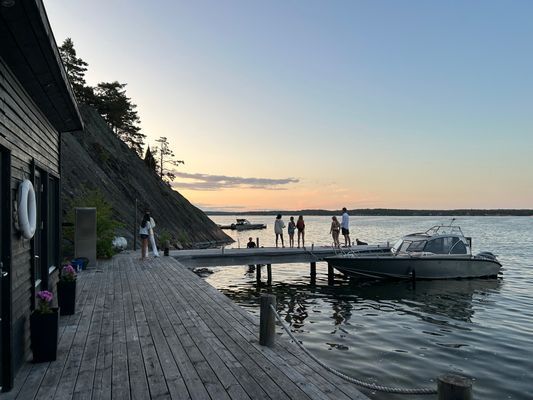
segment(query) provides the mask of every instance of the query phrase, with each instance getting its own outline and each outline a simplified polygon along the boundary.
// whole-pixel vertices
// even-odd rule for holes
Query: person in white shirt
[[[349,216],[347,212],[347,209],[345,207],[341,210],[343,211],[341,225],[341,230],[343,235],[345,239],[345,247],[351,246],[350,234],[349,229]]]
[[[145,261],[148,249],[148,242],[150,234],[151,227],[150,224],[150,215],[147,213],[145,213],[142,220],[139,231],[139,234],[141,238],[141,260]]]
[[[281,214],[278,214],[276,218],[274,226],[274,230],[276,237],[276,249],[278,246],[278,238],[281,238],[281,242],[283,249],[284,247],[283,230],[285,228],[285,224],[283,220],[280,218],[282,218]]]
[[[154,220],[150,215],[150,227],[149,232],[150,238],[149,236],[151,246],[154,257],[159,257],[159,254],[155,239],[155,235],[153,229],[156,225]],[[151,212],[147,211],[149,215],[150,213]]]

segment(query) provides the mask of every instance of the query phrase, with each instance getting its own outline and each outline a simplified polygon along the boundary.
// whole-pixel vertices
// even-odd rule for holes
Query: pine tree
[[[150,148],[150,146],[148,146],[146,151],[145,154],[144,161],[147,166],[152,170],[155,172],[157,171],[157,163],[154,156],[151,151]]]
[[[146,135],[142,134],[139,127],[140,119],[136,110],[136,106],[126,94],[125,88],[127,84],[122,84],[117,81],[113,82],[100,82],[95,89],[95,94],[98,100],[97,105],[98,110],[115,134],[131,148],[141,157],[142,155],[142,149]]]
[[[66,72],[73,89],[75,96],[79,102],[90,103],[94,102],[94,93],[91,87],[86,86],[85,73],[87,70],[88,63],[77,56],[74,44],[71,38],[66,38],[63,43],[59,48],[60,55],[62,59]]]
[[[172,181],[175,179],[175,175],[172,169],[168,169],[166,165],[179,166],[180,164],[184,164],[184,160],[176,160],[173,152],[170,148],[168,140],[166,137],[160,137],[157,141],[160,145],[154,149],[154,154],[156,154],[158,158],[158,164],[156,168],[161,180],[166,181],[167,183]]]

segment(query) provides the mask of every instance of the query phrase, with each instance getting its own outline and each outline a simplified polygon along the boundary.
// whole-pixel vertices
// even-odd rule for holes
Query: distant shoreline
[[[436,210],[391,209],[375,208],[377,209],[354,209],[348,210],[348,214],[359,216],[533,216],[533,209],[468,209]],[[279,214],[286,215],[296,215],[319,216],[339,215],[342,214],[341,210],[300,210],[294,211],[271,210],[267,211],[248,211],[244,212],[218,211],[203,211],[208,215],[275,215]]]

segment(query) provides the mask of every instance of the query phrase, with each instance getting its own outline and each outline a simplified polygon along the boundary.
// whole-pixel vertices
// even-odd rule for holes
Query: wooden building
[[[9,390],[19,367],[30,355],[29,330],[29,316],[35,305],[35,293],[40,290],[55,290],[60,262],[60,134],[82,129],[82,121],[52,33],[42,0],[0,0],[0,222],[0,260],[2,264],[0,275],[1,344],[0,349],[1,366],[0,383],[3,391]],[[36,196],[36,230],[32,239],[24,239],[17,227],[18,222],[19,186],[24,179],[32,181]]]

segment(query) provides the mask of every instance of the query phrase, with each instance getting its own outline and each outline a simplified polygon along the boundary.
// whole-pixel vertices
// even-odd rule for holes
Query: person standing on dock
[[[278,238],[281,238],[281,242],[283,249],[284,247],[283,230],[285,228],[285,224],[283,220],[281,219],[283,215],[279,214],[278,214],[276,218],[274,226],[274,230],[276,237],[276,249],[278,246]]]
[[[249,242],[247,244],[247,248],[254,248],[256,247],[256,243],[254,242],[252,237],[249,237]]]
[[[336,247],[340,247],[339,237],[340,231],[340,224],[336,216],[333,216],[330,231],[331,236],[332,235],[335,248]]]
[[[347,247],[351,246],[351,242],[349,234],[350,234],[349,229],[349,216],[347,212],[347,209],[345,207],[341,210],[343,211],[341,223],[341,230],[343,235],[345,239],[345,247]]]
[[[150,217],[149,224],[150,222],[149,237],[150,242],[152,249],[152,250],[154,257],[159,257],[159,254],[155,239],[154,229],[156,225],[154,220],[151,216],[149,209],[144,212],[147,213]]]
[[[291,216],[290,218],[290,222],[288,224],[289,245],[289,247],[293,248],[294,246],[294,234],[296,229],[296,225],[294,221],[294,217]]]
[[[296,224],[296,227],[298,231],[298,248],[300,248],[300,237],[302,240],[302,247],[305,247],[305,223],[302,215],[300,215]]]
[[[147,213],[145,213],[141,222],[139,233],[141,240],[141,259],[143,262],[146,258],[146,257],[148,250],[148,244],[151,226],[150,223],[150,215]]]

